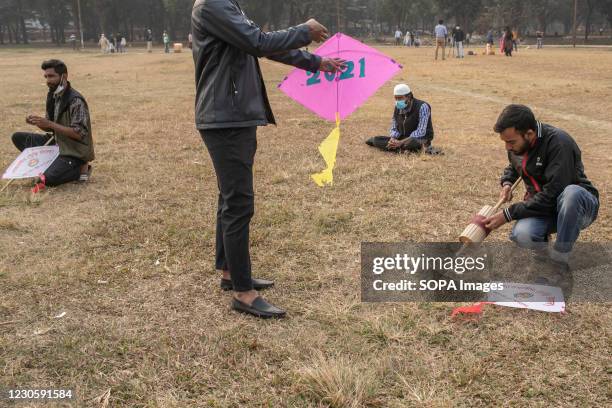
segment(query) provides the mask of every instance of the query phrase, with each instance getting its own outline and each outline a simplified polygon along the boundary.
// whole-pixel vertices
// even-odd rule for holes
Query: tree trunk
[[[590,34],[592,22],[592,17],[594,9],[594,0],[587,0],[586,5],[587,9],[585,17],[585,34],[584,38],[585,42],[586,43]]]
[[[28,38],[27,29],[25,23],[25,19],[22,17],[20,17],[20,22],[22,39],[24,44],[28,44],[29,43]]]
[[[23,15],[23,13],[22,0],[18,0],[17,2],[18,20],[18,28],[21,32],[21,37],[23,41],[24,45],[28,43],[28,38],[27,31],[25,23],[25,19]]]
[[[291,26],[291,27],[296,25],[296,21],[295,10],[296,7],[293,1],[290,2],[289,17],[289,26]]]
[[[20,35],[19,37],[18,31],[18,27],[16,27],[12,25],[9,26],[9,31],[10,31],[14,40],[15,44],[20,44],[21,42]]]

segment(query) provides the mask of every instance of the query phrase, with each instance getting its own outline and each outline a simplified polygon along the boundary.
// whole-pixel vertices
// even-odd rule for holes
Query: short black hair
[[[52,68],[54,69],[56,73],[60,75],[67,74],[68,70],[67,71],[67,67],[63,61],[55,59],[51,59],[43,62],[41,66],[41,70],[46,70]]]
[[[438,22],[439,24],[443,24],[444,20],[440,19]]]
[[[505,129],[514,128],[520,133],[524,135],[528,130],[537,130],[537,122],[534,114],[530,108],[524,105],[516,104],[511,104],[504,109],[500,115],[494,127],[494,131],[497,133],[502,133]]]

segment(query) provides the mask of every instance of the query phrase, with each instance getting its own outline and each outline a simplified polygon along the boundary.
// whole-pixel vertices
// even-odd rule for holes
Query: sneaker
[[[88,169],[86,173],[81,173],[79,178],[79,182],[81,183],[85,183],[89,181],[92,173],[93,167],[90,165],[88,165]]]

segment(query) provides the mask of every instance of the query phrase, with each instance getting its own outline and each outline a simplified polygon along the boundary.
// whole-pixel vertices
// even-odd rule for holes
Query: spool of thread
[[[479,213],[472,218],[471,222],[465,229],[459,238],[462,243],[479,243],[483,241],[489,235],[490,231],[485,228],[484,224],[484,220],[490,216],[494,215],[495,211],[494,207],[488,206],[484,206],[479,212]]]

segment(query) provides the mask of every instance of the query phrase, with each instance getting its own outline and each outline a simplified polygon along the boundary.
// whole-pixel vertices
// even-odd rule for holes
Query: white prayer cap
[[[409,86],[405,84],[399,84],[395,86],[394,91],[394,96],[402,96],[407,95],[411,93],[411,90]]]

